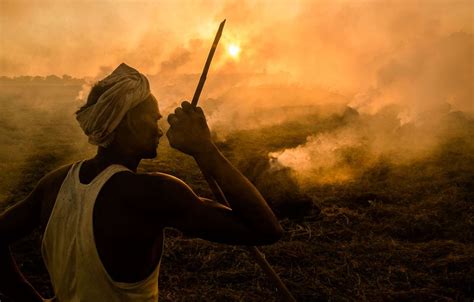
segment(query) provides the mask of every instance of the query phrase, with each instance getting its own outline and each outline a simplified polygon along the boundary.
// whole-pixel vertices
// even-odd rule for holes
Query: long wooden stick
[[[275,285],[282,294],[285,301],[296,302],[295,298],[291,294],[288,289],[268,262],[262,252],[257,247],[253,246],[247,248],[256,261],[269,278],[273,281]],[[192,100],[192,106],[196,107],[202,90],[207,77],[208,71],[214,54],[223,31],[224,25],[226,20],[221,22],[218,30],[211,48],[202,73],[197,87]],[[229,206],[224,194],[214,178],[206,172],[202,171],[203,175],[210,187],[215,197],[219,203]]]
[[[224,19],[220,24],[214,40],[208,56],[199,81],[198,85],[196,89],[191,103],[193,105],[192,106],[196,107],[202,90],[207,77],[208,71],[214,55],[216,49],[219,41],[222,34],[223,30],[226,20]]]
[[[284,301],[292,302],[296,302],[295,298],[293,297],[291,293],[283,282],[271,266],[266,259],[264,254],[255,246],[247,246],[246,248],[251,254],[270,280],[272,281],[281,293],[283,295]],[[211,189],[214,195],[218,202],[227,206],[230,206],[217,182],[208,174],[203,171],[203,174]]]

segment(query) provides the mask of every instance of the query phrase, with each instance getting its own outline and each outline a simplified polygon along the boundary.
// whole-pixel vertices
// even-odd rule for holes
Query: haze
[[[420,1],[129,1],[2,1],[0,9],[1,42],[0,75],[6,76],[66,74],[79,78],[86,78],[88,82],[78,94],[79,102],[71,102],[71,113],[87,95],[88,87],[123,61],[149,76],[153,92],[159,101],[162,113],[167,114],[184,99],[191,98],[218,25],[225,18],[227,22],[201,98],[201,104],[207,111],[209,123],[224,140],[228,131],[260,127],[280,123],[290,118],[295,118],[312,110],[328,114],[342,112],[349,106],[363,115],[364,126],[358,125],[327,133],[315,133],[299,148],[276,151],[273,155],[285,165],[301,171],[303,166],[332,169],[339,164],[334,149],[358,146],[369,137],[371,155],[400,153],[400,145],[404,145],[403,158],[413,158],[425,154],[446,137],[445,115],[459,111],[471,120],[474,110],[473,81],[474,71],[473,1],[428,0]],[[239,46],[238,56],[232,56],[227,49]],[[397,129],[408,125],[414,129],[400,133]],[[42,105],[48,107],[52,100],[44,99]]]

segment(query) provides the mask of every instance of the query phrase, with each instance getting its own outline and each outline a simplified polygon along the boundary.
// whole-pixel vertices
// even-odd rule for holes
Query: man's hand
[[[168,121],[170,127],[166,134],[172,147],[180,151],[193,156],[206,152],[212,146],[212,142],[210,132],[203,111],[200,107],[193,107],[189,102],[185,101],[180,105],[182,106],[175,109],[175,113],[168,116]]]
[[[184,182],[175,179],[168,175],[163,175],[151,178],[150,189],[139,190],[143,192],[156,192],[160,195],[151,197],[149,204],[162,215],[166,213],[160,220],[165,226],[177,228],[187,234],[209,240],[228,244],[261,245],[275,243],[281,236],[283,231],[277,219],[263,197],[247,178],[240,173],[225,157],[212,142],[204,114],[199,107],[195,108],[188,102],[184,102],[167,118],[171,128],[166,133],[172,147],[193,156],[202,172],[215,180],[224,194],[230,207],[223,206],[216,203],[203,202]],[[144,180],[139,183],[148,183]],[[162,202],[154,202],[158,199]]]

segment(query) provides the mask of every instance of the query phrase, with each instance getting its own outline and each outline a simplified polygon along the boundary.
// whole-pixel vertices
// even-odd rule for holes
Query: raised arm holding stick
[[[296,301],[285,285],[270,265],[258,248],[253,246],[247,248],[254,258],[266,274],[281,292],[286,301]],[[191,105],[195,108],[196,107],[205,82],[206,81],[211,62],[221,36],[226,20],[221,22],[211,48],[198,84],[193,97]],[[203,174],[212,191],[214,196],[218,201],[220,203],[229,207],[229,203],[226,198],[227,189],[223,191],[219,185],[220,183],[224,186],[228,186],[226,182],[217,182],[215,177],[212,173],[213,169],[209,169],[203,162],[198,160],[198,164]]]
[[[172,146],[194,157],[203,172],[217,182],[227,198],[230,208],[217,202],[197,196],[187,184],[173,176],[162,173],[141,174],[136,172],[141,159],[156,157],[159,140],[163,133],[156,124],[161,117],[156,99],[151,93],[148,78],[123,62],[109,75],[94,86],[88,96],[87,101],[76,113],[76,118],[91,144],[97,145],[97,154],[92,158],[78,161],[56,169],[43,177],[29,196],[0,214],[0,292],[17,301],[42,301],[41,297],[21,275],[9,250],[10,244],[39,228],[42,235],[41,252],[52,283],[56,301],[87,301],[156,302],[158,298],[158,277],[164,241],[163,228],[174,227],[187,234],[216,242],[238,245],[259,245],[275,243],[281,237],[282,229],[273,213],[256,188],[223,156],[212,142],[204,114],[201,109],[185,102],[168,117],[170,125],[167,135]]]

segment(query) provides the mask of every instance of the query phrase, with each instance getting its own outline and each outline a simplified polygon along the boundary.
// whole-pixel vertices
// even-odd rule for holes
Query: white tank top
[[[111,165],[104,170],[88,184],[81,184],[79,178],[79,171],[83,161],[73,164],[61,186],[54,206],[43,236],[41,250],[44,261],[48,270],[56,297],[56,301],[62,302],[91,301],[123,302],[134,301],[158,301],[158,277],[160,262],[154,270],[148,277],[141,281],[133,283],[115,282],[106,271],[100,259],[96,248],[93,230],[93,210],[96,199],[103,185],[116,173],[122,171],[130,171],[126,167],[119,165]]]

